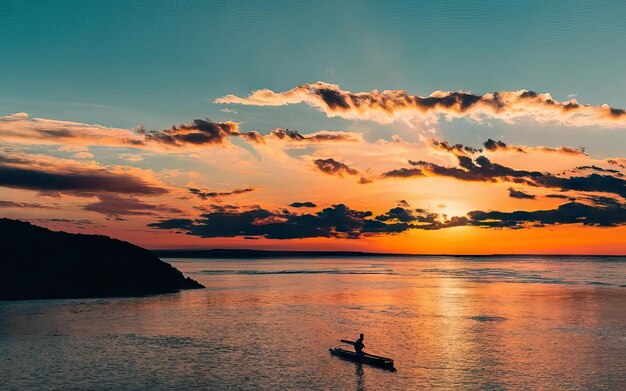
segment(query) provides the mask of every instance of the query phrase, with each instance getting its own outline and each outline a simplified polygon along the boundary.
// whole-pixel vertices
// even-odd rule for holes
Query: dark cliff
[[[174,292],[183,289],[204,288],[198,282],[186,277],[174,267],[162,261],[150,251],[126,242],[99,235],[72,234],[63,232],[56,232],[21,221],[0,218],[0,300],[74,298],[132,296]]]

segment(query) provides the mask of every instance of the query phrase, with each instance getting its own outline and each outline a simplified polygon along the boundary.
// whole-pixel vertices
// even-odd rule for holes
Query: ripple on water
[[[481,322],[501,322],[507,320],[505,317],[494,316],[484,315],[480,315],[476,316],[472,316],[468,317],[470,319]]]

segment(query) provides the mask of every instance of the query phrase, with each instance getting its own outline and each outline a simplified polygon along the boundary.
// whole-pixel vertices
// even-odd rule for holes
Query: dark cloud
[[[287,129],[282,129],[278,128],[271,132],[268,137],[283,140],[303,142],[317,142],[340,141],[356,141],[360,139],[356,134],[347,132],[322,132],[310,135],[304,135],[298,132]]]
[[[296,131],[292,131],[288,129],[276,129],[266,136],[261,135],[258,131],[241,132],[237,123],[232,121],[222,122],[214,122],[208,119],[195,119],[192,124],[182,124],[163,131],[144,131],[146,140],[161,143],[170,146],[201,145],[221,145],[226,143],[229,137],[240,137],[250,142],[260,144],[265,143],[267,137],[282,140],[302,142],[354,141],[360,140],[359,136],[353,133],[345,132],[321,132],[309,135],[304,135]]]
[[[251,192],[256,189],[251,187],[247,187],[245,188],[239,188],[228,191],[212,191],[202,190],[195,188],[189,188],[189,191],[193,194],[204,200],[211,198],[241,194]]]
[[[545,196],[547,198],[565,199],[569,199],[569,200],[573,201],[577,198],[574,197],[562,194],[550,194]]]
[[[29,203],[9,201],[0,201],[0,208],[23,208],[46,209],[58,209],[58,206],[50,205],[45,205],[37,203]]]
[[[599,196],[588,196],[584,198],[594,204],[599,206],[614,207],[619,207],[622,203],[616,199],[611,197]]]
[[[358,175],[359,173],[357,170],[350,167],[343,163],[337,161],[331,158],[326,159],[317,159],[313,162],[319,170],[327,174],[332,175],[343,176],[344,174],[349,175]]]
[[[472,226],[487,228],[506,228],[517,229],[562,224],[578,224],[598,226],[616,226],[626,224],[626,208],[618,200],[607,197],[588,198],[594,205],[571,202],[550,210],[504,212],[496,211],[473,211],[464,216],[454,216],[449,218],[445,215],[431,212],[421,209],[410,209],[399,206],[374,217],[371,211],[358,211],[341,204],[326,208],[314,213],[292,213],[285,209],[273,211],[262,208],[255,208],[247,210],[217,210],[202,214],[198,219],[167,219],[147,225],[156,229],[175,230],[179,232],[204,238],[219,237],[261,237],[269,239],[290,239],[320,237],[354,239],[364,236],[401,233],[411,229],[435,230],[453,227]]]
[[[513,178],[533,178],[542,176],[543,174],[535,171],[515,170],[505,166],[492,162],[487,158],[481,155],[474,160],[466,156],[457,156],[460,167],[446,167],[423,161],[409,161],[409,164],[417,168],[413,170],[406,169],[405,173],[420,176],[428,173],[440,176],[452,177],[460,180],[469,181],[495,181],[498,179],[508,179],[515,181]],[[385,177],[390,175],[394,171],[384,174]]]
[[[529,224],[550,225],[561,224],[579,224],[595,226],[603,226],[607,227],[612,226],[622,225],[626,223],[626,209],[623,204],[612,204],[604,206],[592,206],[576,202],[571,202],[566,204],[560,205],[557,209],[551,210],[527,211],[504,212],[494,211],[475,211],[467,213],[472,225],[491,228],[503,227],[514,228],[519,228],[527,226]]]
[[[154,215],[158,213],[181,213],[183,212],[179,209],[163,205],[155,205],[146,203],[139,199],[133,197],[129,198],[124,198],[114,194],[100,194],[98,197],[99,201],[89,204],[84,207],[85,210],[92,211],[110,216],[129,215]]]
[[[451,145],[446,141],[442,141],[431,139],[429,143],[433,149],[457,155],[465,155],[470,156],[482,152],[482,150],[460,144]]]
[[[191,235],[207,238],[212,237],[234,237],[238,236],[261,237],[272,239],[286,239],[320,237],[355,239],[362,236],[400,233],[412,229],[430,230],[458,226],[468,225],[468,219],[464,217],[455,217],[448,219],[444,216],[418,209],[411,210],[398,207],[373,218],[371,211],[356,211],[342,204],[338,204],[311,214],[291,213],[287,210],[271,211],[261,208],[242,211],[216,211],[203,214],[197,220],[181,219],[169,219],[149,224],[152,228],[175,230]]]
[[[189,227],[194,226],[194,220],[188,219],[183,219],[177,218],[175,219],[171,219],[163,220],[157,223],[148,224],[148,226],[161,229],[185,231]]]
[[[39,218],[35,219],[23,219],[32,223],[40,223],[48,225],[55,225],[59,224],[64,225],[69,224],[74,225],[78,228],[93,227],[98,227],[92,221],[85,219],[76,219],[54,218]]]
[[[600,172],[616,174],[618,176],[624,176],[622,175],[620,170],[603,168],[595,165],[587,165],[583,166],[579,166],[574,169],[574,171],[584,171],[586,170]]]
[[[208,119],[195,119],[192,124],[182,124],[163,131],[144,131],[146,140],[160,143],[171,146],[200,145],[217,145],[224,144],[229,137],[241,137],[252,142],[263,142],[263,137],[257,132],[240,132],[237,123],[232,121],[222,122],[214,122]]]
[[[521,153],[526,153],[530,151],[553,152],[569,155],[586,155],[584,148],[562,147],[555,148],[543,146],[537,146],[509,145],[501,141],[497,141],[489,139],[483,144],[486,149],[492,152],[499,151],[511,151]]]
[[[434,230],[459,226],[463,226],[468,224],[468,219],[465,217],[459,217],[455,216],[449,219],[446,215],[435,213],[422,209],[416,209],[412,210],[404,207],[396,207],[381,215],[376,216],[376,220],[388,222],[405,223],[411,223],[407,229],[411,229]]]
[[[620,164],[616,159],[607,159],[606,162],[611,165],[615,165],[620,167],[622,168],[626,168],[626,166],[624,164]],[[626,160],[626,159],[620,159],[622,160]]]
[[[229,211],[232,212],[239,210],[240,208],[239,206],[226,204],[208,204],[210,205],[193,206],[191,207],[204,213],[216,211],[221,212]]]
[[[273,212],[262,208],[236,212],[215,212],[203,214],[198,220],[172,219],[149,224],[152,227],[162,229],[174,229],[182,231],[188,234],[203,237],[232,237],[237,236],[264,237],[270,239],[285,239],[319,237],[356,239],[364,235],[392,234],[406,231],[412,226],[395,218],[390,218],[386,221],[373,218],[371,211],[360,211],[354,210],[342,204],[338,204],[311,214],[297,214],[284,210]]]
[[[349,109],[350,105],[347,103],[346,98],[342,92],[333,89],[327,88],[316,88],[311,91],[321,97],[322,99],[330,109]]]
[[[557,177],[550,175],[545,175],[535,179],[535,183],[539,186],[559,188],[563,190],[568,190],[594,192],[611,193],[619,195],[626,198],[626,180],[609,175],[594,174],[583,177],[571,177],[567,178]]]
[[[417,216],[414,215],[411,210],[399,206],[389,210],[389,211],[384,214],[376,216],[376,219],[382,221],[390,221],[394,220],[399,222],[408,223],[417,220]]]
[[[420,169],[399,168],[401,169],[395,169],[382,174],[383,177],[391,178],[395,177],[398,178],[404,178],[418,176],[424,176],[424,175],[421,169]]]
[[[567,155],[586,155],[584,149],[585,148],[562,147],[555,148],[542,146],[508,145],[504,142],[497,140],[489,139],[483,143],[486,150],[491,152],[502,151],[508,151],[520,153],[537,152],[550,152],[559,153]],[[458,156],[460,155],[470,157],[474,156],[482,152],[483,150],[459,144],[452,145],[445,141],[440,141],[432,139],[428,142],[433,149],[453,154]]]
[[[42,134],[52,137],[64,138],[68,138],[75,137],[75,133],[74,135],[69,129],[39,129],[38,131]]]
[[[520,190],[517,190],[511,187],[512,188],[508,188],[509,196],[509,197],[513,198],[524,199],[536,199],[536,196],[525,192]]]
[[[290,206],[296,208],[300,208],[304,207],[308,208],[317,207],[317,206],[315,203],[306,201],[308,202],[294,202],[289,205]]]
[[[490,139],[489,139],[482,145],[484,145],[486,149],[490,151],[494,151],[500,149],[506,148],[508,146],[503,142],[498,140],[498,141]],[[519,151],[522,152],[524,151]]]
[[[446,167],[423,161],[409,161],[410,166],[416,167],[410,169],[404,168],[393,170],[383,174],[382,177],[406,177],[432,175],[437,176],[449,177],[465,181],[505,181],[538,187],[557,188],[564,190],[568,190],[594,192],[613,193],[626,198],[626,180],[610,175],[591,174],[587,176],[565,177],[558,177],[551,174],[535,171],[517,170],[492,162],[484,156],[480,156],[473,160],[466,156],[457,156],[459,167]]]
[[[49,172],[41,168],[29,168],[3,165],[0,162],[0,186],[47,192],[52,192],[82,194],[90,194],[102,192],[144,195],[158,195],[167,193],[167,189],[149,183],[144,180],[133,175],[96,168],[69,168],[61,171],[57,168],[50,168]]]

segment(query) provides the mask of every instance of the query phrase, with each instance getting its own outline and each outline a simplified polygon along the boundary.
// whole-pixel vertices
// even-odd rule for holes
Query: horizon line
[[[241,252],[262,253],[268,255],[272,253],[283,254],[287,253],[305,255],[312,255],[316,254],[325,255],[330,255],[334,254],[339,255],[385,256],[417,257],[436,256],[461,257],[511,257],[534,256],[561,257],[626,257],[626,254],[600,254],[578,253],[574,254],[560,253],[492,253],[488,254],[472,253],[404,253],[382,252],[375,252],[352,250],[275,250],[242,248],[175,248],[155,249],[151,248],[147,250],[157,253],[164,252],[180,253],[185,252],[216,252],[232,253]]]

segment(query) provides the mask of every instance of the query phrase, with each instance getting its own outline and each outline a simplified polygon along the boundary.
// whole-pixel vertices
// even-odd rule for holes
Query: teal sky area
[[[575,93],[580,102],[626,108],[626,49],[626,7],[620,1],[602,2],[488,1],[398,2],[210,1],[2,1],[0,16],[0,113],[27,112],[34,116],[129,128],[140,123],[154,130],[204,117],[241,122],[242,129],[256,129],[264,133],[279,126],[310,132],[322,129],[342,130],[347,128],[387,136],[397,133],[410,138],[411,132],[396,125],[386,125],[329,118],[303,105],[289,108],[232,107],[237,113],[220,112],[227,106],[212,104],[213,99],[228,94],[247,95],[250,91],[266,87],[279,92],[317,80],[339,84],[343,90],[402,89],[422,96],[437,90],[464,90],[476,93],[523,89],[550,93],[560,101]],[[442,123],[441,134],[451,141],[477,145],[487,137],[499,137],[509,142],[526,144],[563,145],[584,145],[596,156],[610,156],[623,150],[626,138],[613,129],[601,130],[598,137],[589,137],[589,128],[565,128],[554,125],[532,125],[543,129],[536,131],[523,124],[510,126],[495,122],[489,127],[459,119],[453,125]]]

